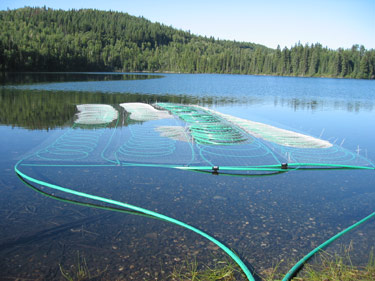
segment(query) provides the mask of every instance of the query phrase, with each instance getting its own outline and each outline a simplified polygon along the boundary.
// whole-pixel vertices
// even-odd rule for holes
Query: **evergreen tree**
[[[360,64],[359,78],[368,79],[370,75],[370,62],[369,57],[366,53],[365,55],[363,55],[361,59]]]

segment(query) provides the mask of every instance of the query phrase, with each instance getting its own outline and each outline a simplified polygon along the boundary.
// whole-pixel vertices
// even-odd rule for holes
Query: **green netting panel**
[[[373,167],[372,162],[357,154],[349,151],[341,147],[311,136],[265,124],[235,117],[198,106],[192,106],[163,103],[157,103],[156,107],[168,110],[174,115],[187,123],[187,132],[193,139],[199,155],[208,163],[222,167],[229,166],[231,171],[237,168],[241,170],[264,166],[280,165],[282,163],[287,163],[295,167],[315,166],[325,167],[346,167],[350,168],[361,167]]]
[[[261,142],[268,147],[281,159],[287,163],[297,166],[306,166],[337,167],[343,166],[352,167],[373,167],[373,164],[367,159],[358,154],[345,149],[340,146],[332,144],[328,141],[319,139],[314,137],[289,130],[279,128],[266,124],[243,119],[229,115],[220,113],[209,109],[204,109],[215,115],[219,116],[237,126],[247,133],[255,137]]]
[[[216,112],[212,110],[206,109],[206,110],[227,120],[239,127],[249,134],[254,136],[254,137],[280,145],[288,147],[301,148],[327,148],[332,147],[332,144],[327,141],[323,140],[310,136],[296,132],[279,128],[273,126],[258,122],[256,122],[239,118],[229,115]]]
[[[71,129],[48,145],[29,157],[28,164],[41,165],[48,165],[52,162],[56,165],[123,165],[156,166],[187,169],[209,170],[214,166],[219,166],[221,171],[227,170],[242,173],[247,170],[273,170],[281,169],[281,163],[287,163],[292,167],[319,166],[323,168],[332,167],[365,168],[374,166],[371,162],[357,154],[323,140],[296,132],[279,128],[265,124],[235,117],[194,105],[182,105],[167,103],[159,103],[152,106],[147,104],[137,103],[125,103],[120,106],[125,110],[122,118],[112,106],[106,105],[77,105],[78,111],[76,121]]]

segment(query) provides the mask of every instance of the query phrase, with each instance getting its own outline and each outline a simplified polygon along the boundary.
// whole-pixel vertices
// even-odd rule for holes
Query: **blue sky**
[[[279,43],[282,49],[285,46],[290,47],[299,41],[303,44],[318,42],[335,50],[340,47],[349,48],[354,44],[364,45],[368,49],[375,48],[375,0],[287,0],[280,1],[272,0],[257,1],[247,0],[229,0],[225,1],[219,0],[187,0],[183,1],[173,0],[94,0],[88,1],[54,0],[47,1],[39,0],[0,0],[0,10],[13,9],[26,6],[45,6],[57,9],[67,9],[93,8],[103,10],[112,10],[126,12],[132,15],[139,16],[184,30],[189,30],[195,34],[210,36],[217,38],[258,43],[275,49]]]

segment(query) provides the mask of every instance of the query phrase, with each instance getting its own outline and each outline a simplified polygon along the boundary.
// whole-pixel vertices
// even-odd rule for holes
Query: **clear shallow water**
[[[68,270],[77,265],[77,252],[84,256],[92,273],[97,269],[101,271],[100,278],[167,279],[173,267],[181,265],[186,258],[195,258],[203,264],[212,264],[226,256],[216,247],[195,234],[166,223],[128,214],[121,214],[74,205],[45,197],[23,185],[13,172],[13,166],[21,157],[54,134],[58,135],[68,130],[75,112],[75,105],[83,103],[108,103],[165,101],[200,104],[228,114],[285,128],[290,128],[339,143],[353,151],[359,148],[361,155],[375,160],[375,116],[374,109],[375,81],[334,79],[268,77],[229,75],[190,75],[168,74],[164,78],[147,80],[133,80],[65,82],[53,83],[54,79],[43,78],[43,84],[34,84],[29,79],[27,84],[1,87],[0,163],[2,195],[0,199],[1,213],[0,268],[5,277],[62,279],[59,265]],[[45,170],[42,176],[52,180],[64,180],[67,186],[144,207],[181,220],[206,231],[225,243],[239,253],[246,263],[261,272],[280,261],[300,258],[310,250],[344,228],[374,211],[375,193],[375,174],[371,171],[298,171],[270,177],[251,178],[216,176],[175,170],[155,168],[147,169],[134,167],[117,169],[108,168],[98,171],[92,168]],[[373,222],[349,234],[330,248],[335,250],[339,244],[354,241],[354,259],[359,263],[366,261],[375,238]],[[89,79],[74,76],[63,81]]]

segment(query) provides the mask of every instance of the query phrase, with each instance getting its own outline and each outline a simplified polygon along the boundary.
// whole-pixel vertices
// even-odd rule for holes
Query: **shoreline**
[[[375,77],[367,79],[363,78],[346,77],[330,76],[321,76],[313,75],[315,76],[293,75],[289,75],[267,74],[262,74],[256,73],[252,74],[238,73],[228,73],[206,72],[187,72],[165,71],[128,71],[116,70],[110,71],[106,70],[98,71],[91,70],[89,71],[0,71],[1,75],[8,73],[37,73],[52,74],[75,73],[98,74],[116,75],[125,74],[200,74],[223,75],[233,75],[256,76],[261,76],[278,77],[301,78],[318,78],[339,79],[362,80],[368,81],[375,80]]]

